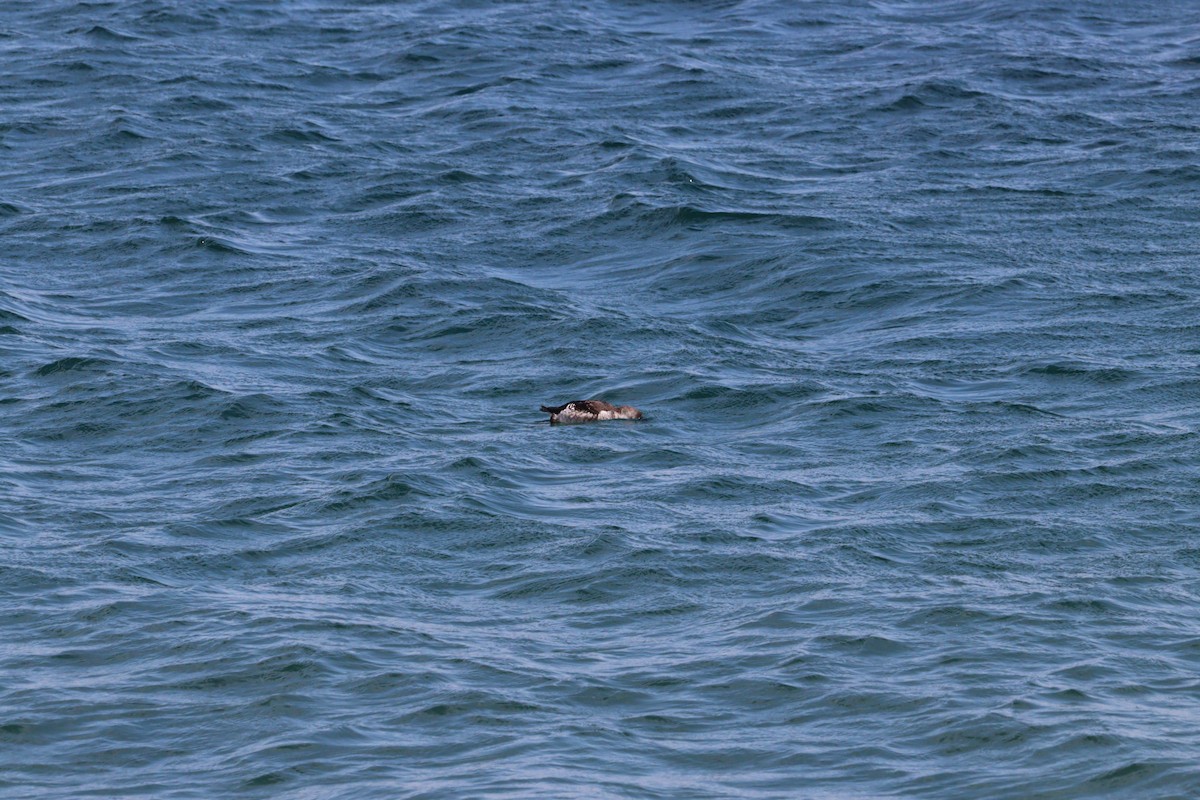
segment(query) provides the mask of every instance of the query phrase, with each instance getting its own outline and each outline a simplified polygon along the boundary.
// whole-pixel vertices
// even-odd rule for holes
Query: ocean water
[[[8,1],[0,9],[0,788],[3,798],[1196,798],[1200,789],[1200,9],[1191,2],[589,2]],[[639,406],[645,421],[551,427],[537,406],[593,397]]]

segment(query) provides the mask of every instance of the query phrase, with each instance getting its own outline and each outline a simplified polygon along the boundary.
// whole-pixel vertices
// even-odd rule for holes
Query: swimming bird
[[[550,423],[571,423],[618,419],[634,420],[643,418],[642,412],[631,406],[615,406],[602,400],[576,400],[560,406],[541,406],[539,410],[550,413]]]

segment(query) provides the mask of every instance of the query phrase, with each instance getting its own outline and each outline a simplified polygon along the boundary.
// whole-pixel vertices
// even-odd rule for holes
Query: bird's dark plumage
[[[616,406],[601,400],[577,400],[558,406],[540,406],[541,411],[551,414],[550,423],[556,423],[583,422],[616,419],[642,419],[643,415],[639,410],[630,406]]]

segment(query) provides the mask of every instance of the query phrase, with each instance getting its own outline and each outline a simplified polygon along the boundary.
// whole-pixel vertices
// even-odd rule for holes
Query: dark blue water
[[[723,2],[657,3],[44,2],[9,0],[0,9],[0,787],[3,797],[604,798],[1196,798],[1200,783],[1200,7],[1188,2]],[[591,396],[641,407],[647,420],[551,428],[537,407]]]

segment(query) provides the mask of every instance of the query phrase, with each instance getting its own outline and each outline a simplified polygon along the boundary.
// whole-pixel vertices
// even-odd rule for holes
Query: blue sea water
[[[0,8],[0,788],[3,798],[876,798],[1195,798],[1200,787],[1200,6],[1190,2],[589,2],[7,1]],[[645,421],[551,427],[537,406],[593,397],[639,406]]]

